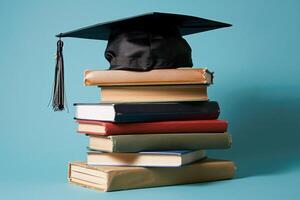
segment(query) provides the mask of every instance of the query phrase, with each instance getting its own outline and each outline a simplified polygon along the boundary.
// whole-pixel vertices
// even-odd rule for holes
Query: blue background
[[[1,109],[0,119],[1,127],[0,154],[1,158],[0,171],[0,199],[7,199],[139,199],[232,199],[294,199],[299,197],[300,171],[299,155],[300,151],[300,80],[300,58],[299,54],[300,40],[300,1],[295,0],[277,1],[254,0],[242,1],[233,0],[181,1],[143,1],[139,0],[115,1],[36,1],[32,0],[22,1],[0,0],[0,60],[1,72],[0,97]],[[109,193],[103,193],[67,184],[67,162],[74,160],[84,160],[87,138],[75,133],[76,126],[73,120],[74,110],[72,102],[98,102],[98,88],[83,86],[83,69],[106,69],[108,64],[102,55],[107,42],[65,38],[65,65],[67,94],[70,112],[54,113],[47,106],[50,96],[55,62],[56,40],[54,34],[87,25],[153,11],[183,13],[232,23],[234,27],[186,36],[193,50],[193,59],[195,66],[205,66],[215,72],[215,83],[209,90],[211,99],[219,101],[221,108],[221,118],[229,120],[233,141],[232,150],[208,152],[211,156],[234,160],[238,167],[237,176],[234,180],[209,183],[135,190]]]

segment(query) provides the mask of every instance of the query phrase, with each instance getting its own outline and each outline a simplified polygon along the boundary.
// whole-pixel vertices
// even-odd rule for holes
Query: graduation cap
[[[52,98],[52,106],[55,111],[64,110],[64,70],[62,50],[63,50],[63,43],[61,38],[66,37],[84,38],[87,39],[104,40],[108,41],[104,55],[110,64],[109,70],[120,70],[143,71],[148,71],[154,69],[162,69],[184,67],[193,67],[190,46],[182,36],[211,30],[231,26],[230,24],[219,22],[197,17],[177,14],[152,12],[145,14],[113,21],[98,24],[55,35],[60,38],[57,43],[57,56],[55,72],[54,86]]]

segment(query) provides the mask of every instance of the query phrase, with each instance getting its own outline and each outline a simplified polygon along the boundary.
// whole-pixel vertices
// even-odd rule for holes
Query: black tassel
[[[55,74],[53,87],[52,100],[52,109],[55,111],[61,111],[65,109],[65,98],[64,79],[64,71],[63,52],[62,54],[63,48],[63,42],[60,37],[57,43],[56,61]]]

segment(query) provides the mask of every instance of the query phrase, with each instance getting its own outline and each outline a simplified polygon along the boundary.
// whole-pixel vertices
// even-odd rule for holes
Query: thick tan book
[[[104,102],[153,102],[188,101],[204,101],[208,100],[207,91],[207,85],[169,85],[147,86],[102,86],[100,92],[101,101]]]
[[[129,85],[170,85],[193,84],[203,84],[207,85],[213,83],[213,74],[206,69],[184,68],[179,68],[177,69],[163,69],[153,70],[145,72],[140,72],[120,70],[86,70],[84,74],[84,81],[85,85],[90,86],[106,86]]]
[[[173,150],[184,149],[188,150],[207,149],[225,149],[231,147],[231,136],[226,132],[224,133],[175,133],[153,134],[141,134],[123,135],[101,136],[90,135],[89,140],[89,147],[90,149],[108,152],[135,152],[151,150]]]
[[[165,168],[155,168],[133,167],[102,166],[92,166],[88,165],[84,162],[73,162],[69,164],[69,169],[68,178],[71,183],[77,184],[85,187],[103,191],[112,191],[129,189],[154,187],[172,185],[185,184],[230,179],[234,177],[235,170],[235,166],[233,162],[225,160],[207,159],[188,165],[185,165],[181,167]]]

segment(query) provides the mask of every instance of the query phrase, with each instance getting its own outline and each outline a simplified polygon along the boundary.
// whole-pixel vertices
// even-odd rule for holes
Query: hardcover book
[[[225,149],[230,148],[231,144],[231,136],[227,133],[178,133],[168,134],[147,134],[125,135],[101,136],[96,136],[90,135],[89,140],[89,147],[90,149],[108,152],[135,152],[153,150],[168,150],[187,149],[191,150],[204,149]]]
[[[203,85],[161,85],[159,86],[102,86],[100,92],[101,102],[165,102],[176,101],[174,102],[183,101],[204,101],[208,100],[207,91],[207,86]]]
[[[144,188],[162,186],[184,184],[213,181],[228,179],[234,178],[235,166],[233,162],[225,160],[205,159],[198,162],[180,167],[152,168],[137,167],[105,166],[93,166],[89,165],[85,162],[73,162],[69,164],[69,169],[68,178],[70,182],[85,187],[103,191],[112,191],[129,189],[140,188]]]
[[[172,102],[150,103],[107,103],[85,104],[73,104],[76,108],[76,114],[75,119],[90,120],[94,120],[116,122],[137,122],[158,121],[181,120],[192,120],[199,119],[204,120],[213,119],[217,119],[219,115],[220,110],[217,102],[213,101],[198,101],[194,102]]]
[[[107,136],[110,135],[135,134],[140,134],[173,133],[218,133],[227,132],[228,122],[224,120],[195,120],[173,121],[166,121],[150,122],[128,123],[115,123],[102,121],[86,120],[77,120],[78,126],[77,131],[84,134],[101,135]]]
[[[90,86],[105,86],[128,85],[171,85],[194,84],[203,84],[207,85],[212,83],[213,79],[213,74],[206,69],[186,68],[179,68],[177,69],[161,69],[141,72],[139,71],[115,70],[86,70],[84,74],[84,81],[85,85]]]
[[[94,165],[123,166],[131,166],[154,167],[177,167],[194,162],[201,159],[205,158],[205,154],[203,150],[197,150],[193,151],[189,150],[178,150],[174,151],[149,151],[133,153],[108,153],[96,151],[92,151],[88,152],[87,159],[87,165]]]

